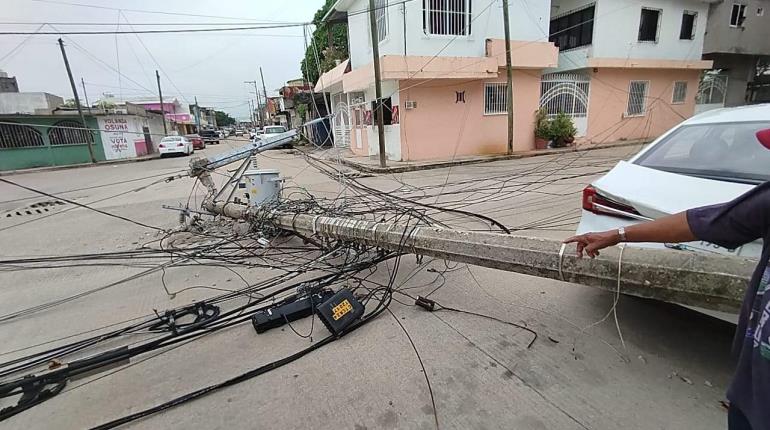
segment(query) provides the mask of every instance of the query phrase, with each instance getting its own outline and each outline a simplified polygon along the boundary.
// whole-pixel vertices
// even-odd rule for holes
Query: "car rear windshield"
[[[723,123],[686,125],[678,128],[639,157],[634,163],[647,167],[670,172],[725,181],[748,183],[760,183],[770,180],[770,150],[761,145],[755,135],[758,130],[770,128],[770,122],[741,122],[737,123]]]
[[[199,133],[202,136],[214,136],[218,134],[214,131],[210,130],[204,130]]]
[[[275,127],[265,127],[264,129],[264,133],[282,133],[286,132],[286,129],[282,126],[279,126]]]
[[[177,136],[175,137],[165,137],[161,139],[161,142],[171,142],[178,141],[182,140],[182,138]]]

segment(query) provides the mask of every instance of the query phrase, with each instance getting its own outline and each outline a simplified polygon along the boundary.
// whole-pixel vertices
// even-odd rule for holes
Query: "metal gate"
[[[553,118],[559,113],[567,114],[572,118],[579,136],[584,136],[587,131],[587,117],[590,83],[590,77],[582,74],[562,73],[544,74],[541,79],[541,88],[540,107],[545,109],[548,117]]]
[[[725,98],[726,96],[728,76],[720,74],[714,71],[705,71],[702,75],[700,80],[696,97],[696,103],[695,112],[696,114],[707,111],[724,107]]]
[[[350,134],[351,130],[350,113],[347,102],[347,96],[343,93],[332,94],[332,102],[334,115],[333,120],[334,143],[335,147],[342,148],[348,148],[350,145]]]

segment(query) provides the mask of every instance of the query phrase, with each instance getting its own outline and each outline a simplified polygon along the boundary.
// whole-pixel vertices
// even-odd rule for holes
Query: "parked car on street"
[[[206,145],[204,141],[200,135],[196,134],[190,134],[184,136],[191,141],[194,149],[201,149],[201,150],[206,148]]]
[[[208,130],[203,130],[199,132],[200,136],[203,138],[204,142],[214,144],[219,144],[220,142],[220,138],[218,132],[214,130],[210,129]]]
[[[167,136],[162,138],[158,145],[161,158],[162,157],[174,154],[190,155],[195,151],[191,140],[183,136]]]
[[[770,151],[755,136],[758,131],[770,128],[770,104],[713,110],[697,115],[679,124],[655,140],[628,161],[621,161],[609,172],[583,189],[582,214],[577,232],[604,231],[680,212],[695,207],[720,203],[732,200],[761,183],[770,180]],[[683,244],[665,246],[686,250],[733,255],[759,259],[763,245],[757,241],[735,249],[726,249],[707,242],[691,242]],[[629,246],[664,247],[659,244],[629,244]],[[726,319],[724,314],[715,316]]]
[[[243,136],[244,134],[244,130],[240,128],[235,130],[235,136]]]
[[[217,130],[217,133],[220,139],[224,139],[226,138],[226,134],[224,130],[220,129],[221,130]]]
[[[286,127],[282,126],[265,126],[262,130],[262,135],[258,138],[264,139],[284,133],[288,132],[287,131]],[[292,143],[288,143],[276,148],[292,148]]]

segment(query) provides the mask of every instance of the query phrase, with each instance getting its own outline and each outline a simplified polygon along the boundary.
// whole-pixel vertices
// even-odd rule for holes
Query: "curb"
[[[485,163],[498,161],[519,159],[559,154],[590,151],[604,149],[631,146],[652,142],[646,138],[645,140],[624,141],[616,143],[574,148],[562,148],[546,150],[534,150],[521,152],[510,155],[499,155],[480,158],[475,158],[451,161],[424,162],[424,163],[390,167],[384,168],[356,162],[343,158],[339,160],[341,164],[352,168],[361,172],[375,174],[400,173],[441,168],[463,165]],[[313,158],[320,159],[312,154],[307,154]]]
[[[0,176],[9,176],[30,173],[34,173],[54,171],[93,167],[106,166],[141,162],[160,159],[159,155],[147,156],[148,157],[115,160],[108,160],[95,163],[85,163],[56,166],[37,167],[26,169],[4,171],[0,171]]]

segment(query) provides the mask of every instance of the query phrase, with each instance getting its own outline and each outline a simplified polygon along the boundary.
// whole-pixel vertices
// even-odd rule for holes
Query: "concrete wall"
[[[25,92],[23,93],[0,93],[0,114],[34,114],[37,109],[45,110],[51,110],[62,105],[64,102],[63,98],[48,93],[38,92]]]
[[[599,143],[616,141],[652,138],[656,137],[685,119],[693,115],[700,71],[694,70],[660,69],[601,69],[591,73],[588,114],[588,125],[586,137],[580,142]],[[628,101],[628,88],[631,80],[646,80],[650,82],[646,102],[646,111],[643,116],[625,117]],[[672,104],[674,81],[688,81],[685,104]]]
[[[504,38],[501,1],[495,1],[491,3],[487,0],[471,0],[471,34],[467,36],[426,35],[423,29],[423,7],[421,1],[413,1],[387,8],[388,32],[387,38],[379,44],[380,55],[451,56],[484,57],[485,51],[485,42],[486,38],[499,39]],[[549,2],[538,0],[510,0],[510,17],[511,39],[523,41],[547,41],[550,9]],[[369,18],[367,14],[356,14],[348,18],[348,29],[351,65],[354,69],[372,62],[372,56],[370,40]],[[368,0],[355,0],[347,10],[352,12],[368,9]]]
[[[157,145],[163,135],[163,125],[160,115],[137,116],[133,115],[107,115],[98,116],[98,120],[103,147],[106,158],[110,160],[132,158],[154,152],[158,152]],[[143,127],[149,128],[151,142],[147,142]]]
[[[19,92],[18,85],[17,81],[15,77],[9,77],[0,75],[0,93]]]
[[[770,55],[770,0],[742,0],[741,3],[748,5],[743,28],[737,27],[729,27],[733,1],[724,1],[712,3],[709,9],[707,31],[704,43],[704,53],[728,53],[766,55]],[[757,8],[764,8],[764,16],[757,16]]]
[[[407,160],[450,159],[460,156],[498,154],[505,153],[507,149],[507,118],[506,114],[484,115],[484,83],[489,82],[505,82],[505,75],[502,71],[499,78],[469,81],[452,80],[414,81],[401,81],[401,103],[400,110],[402,159]],[[514,70],[514,151],[528,150],[534,148],[534,114],[538,107],[540,86],[540,73],[535,71]],[[406,110],[402,107],[407,100],[417,102],[417,109]],[[465,91],[465,103],[456,103],[456,91]]]

